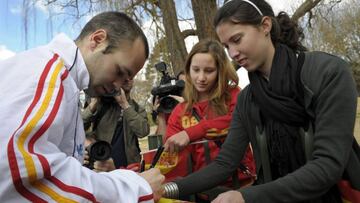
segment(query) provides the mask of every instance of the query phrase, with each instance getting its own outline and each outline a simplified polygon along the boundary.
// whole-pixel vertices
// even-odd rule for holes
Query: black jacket
[[[237,105],[234,112],[228,136],[216,160],[206,168],[181,180],[176,181],[181,195],[186,195],[208,189],[224,181],[232,172],[236,168],[246,149],[248,142],[252,143],[256,165],[259,185],[239,189],[247,203],[258,202],[297,202],[307,200],[314,200],[311,202],[322,202],[316,199],[326,192],[340,180],[345,169],[348,174],[357,174],[360,170],[360,162],[352,149],[352,145],[355,139],[353,134],[356,115],[357,97],[356,87],[348,64],[339,58],[322,52],[307,52],[300,77],[305,91],[304,95],[306,111],[313,120],[314,132],[313,149],[310,160],[302,167],[292,173],[273,181],[265,183],[262,169],[260,149],[256,137],[256,127],[242,109],[247,109],[252,101],[247,87],[239,94]],[[352,176],[356,184],[360,185],[360,175]]]

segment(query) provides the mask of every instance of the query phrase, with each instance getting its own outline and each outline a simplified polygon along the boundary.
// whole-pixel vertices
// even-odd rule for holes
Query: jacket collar
[[[48,45],[50,49],[51,50],[55,53],[56,53],[64,60],[64,64],[67,69],[69,70],[74,63],[74,65],[70,71],[70,75],[76,84],[80,91],[81,90],[85,89],[88,87],[90,79],[89,73],[86,66],[83,58],[80,51],[73,40],[72,40],[67,36],[65,34],[61,33],[61,34],[57,35]]]

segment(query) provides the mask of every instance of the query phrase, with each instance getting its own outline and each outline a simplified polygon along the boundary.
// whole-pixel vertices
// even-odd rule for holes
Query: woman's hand
[[[241,193],[237,191],[233,190],[232,191],[224,192],[226,193],[221,193],[218,197],[211,202],[213,203],[245,203],[245,200],[243,198]]]
[[[164,145],[165,151],[169,151],[171,153],[178,152],[182,150],[184,148],[190,143],[190,139],[186,131],[182,131],[174,135],[167,139],[166,143]]]

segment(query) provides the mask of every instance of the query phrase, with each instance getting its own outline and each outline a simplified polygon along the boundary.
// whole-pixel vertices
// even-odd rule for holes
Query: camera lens
[[[158,110],[161,112],[168,113],[170,113],[175,107],[178,103],[178,101],[173,98],[169,96],[165,96],[165,97],[160,98],[160,105]]]
[[[91,145],[89,153],[91,157],[95,160],[106,160],[110,158],[111,154],[111,145],[108,143],[104,141],[99,141],[97,142],[96,142],[92,145]]]

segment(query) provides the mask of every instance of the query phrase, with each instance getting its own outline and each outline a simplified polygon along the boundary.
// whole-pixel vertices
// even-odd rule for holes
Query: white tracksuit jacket
[[[50,44],[20,53],[13,57],[0,62],[0,196],[0,202],[121,202],[125,203],[138,202],[153,202],[151,189],[148,183],[134,172],[126,170],[117,170],[107,173],[96,173],[82,166],[85,135],[78,105],[79,99],[79,90],[86,88],[89,82],[89,75],[80,52],[76,56],[77,48],[74,42],[63,34],[59,34]],[[73,69],[69,70],[74,63]]]

